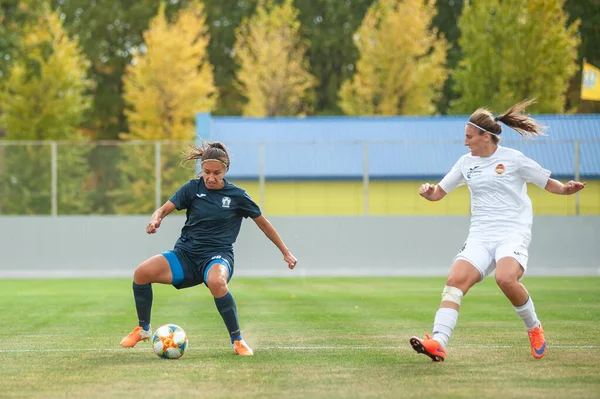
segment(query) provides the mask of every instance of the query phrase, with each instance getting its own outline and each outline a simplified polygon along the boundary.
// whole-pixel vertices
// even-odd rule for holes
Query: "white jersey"
[[[471,223],[469,233],[469,237],[485,239],[504,237],[508,234],[521,233],[530,238],[533,215],[531,200],[528,196],[526,183],[532,183],[542,188],[546,186],[551,172],[543,168],[537,163],[516,150],[499,146],[496,151],[489,157],[474,156],[469,153],[462,156],[456,163],[448,174],[440,181],[439,185],[447,194],[458,186],[466,184],[470,190],[471,204]]]

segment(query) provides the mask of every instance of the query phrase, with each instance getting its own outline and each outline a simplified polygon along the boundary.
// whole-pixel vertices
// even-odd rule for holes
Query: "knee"
[[[151,283],[151,275],[148,273],[147,268],[145,268],[141,265],[135,269],[134,274],[134,282],[139,285],[147,284]]]
[[[448,286],[454,287],[458,287],[464,285],[464,279],[458,278],[457,276],[451,275],[449,276],[448,276],[446,284]]]
[[[509,288],[518,282],[517,278],[518,277],[509,273],[500,273],[496,272],[495,276],[495,280],[500,289],[504,291],[504,290]]]
[[[451,287],[455,287],[463,292],[463,295],[467,293],[467,292],[472,286],[475,282],[468,281],[470,280],[464,276],[462,276],[450,275],[447,280],[446,285],[446,286]]]
[[[227,294],[228,290],[227,281],[225,277],[221,275],[216,274],[214,275],[209,275],[207,278],[206,284],[214,297],[219,298]]]

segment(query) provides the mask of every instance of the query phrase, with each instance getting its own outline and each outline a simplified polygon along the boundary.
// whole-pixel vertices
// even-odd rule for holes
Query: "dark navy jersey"
[[[203,178],[192,180],[185,184],[169,199],[175,206],[177,210],[186,209],[186,222],[174,247],[190,252],[195,255],[203,255],[223,251],[232,252],[234,243],[238,235],[244,217],[258,218],[262,213],[257,205],[243,189],[224,180],[225,186],[218,190],[210,190],[206,188]]]

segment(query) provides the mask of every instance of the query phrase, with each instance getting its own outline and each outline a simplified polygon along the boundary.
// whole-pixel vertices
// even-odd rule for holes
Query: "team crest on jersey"
[[[495,169],[495,171],[498,175],[502,175],[505,171],[505,168],[503,164],[498,164]]]
[[[222,207],[225,208],[229,208],[231,203],[231,199],[228,197],[223,197],[222,200]]]

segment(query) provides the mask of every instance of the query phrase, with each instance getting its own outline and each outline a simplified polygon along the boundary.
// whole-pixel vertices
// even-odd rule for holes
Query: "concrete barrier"
[[[469,217],[460,216],[304,217],[275,217],[269,218],[299,261],[297,270],[290,272],[277,249],[250,220],[245,220],[235,248],[236,259],[235,270],[236,276],[276,277],[290,276],[445,276],[453,257],[461,247],[468,232]],[[61,216],[57,217],[31,216],[0,217],[0,278],[102,277],[131,277],[136,266],[146,258],[173,247],[185,219],[180,215],[170,215],[156,235],[147,235],[144,228],[150,216]],[[533,240],[530,247],[529,276],[600,276],[600,216],[536,216],[534,223]]]

